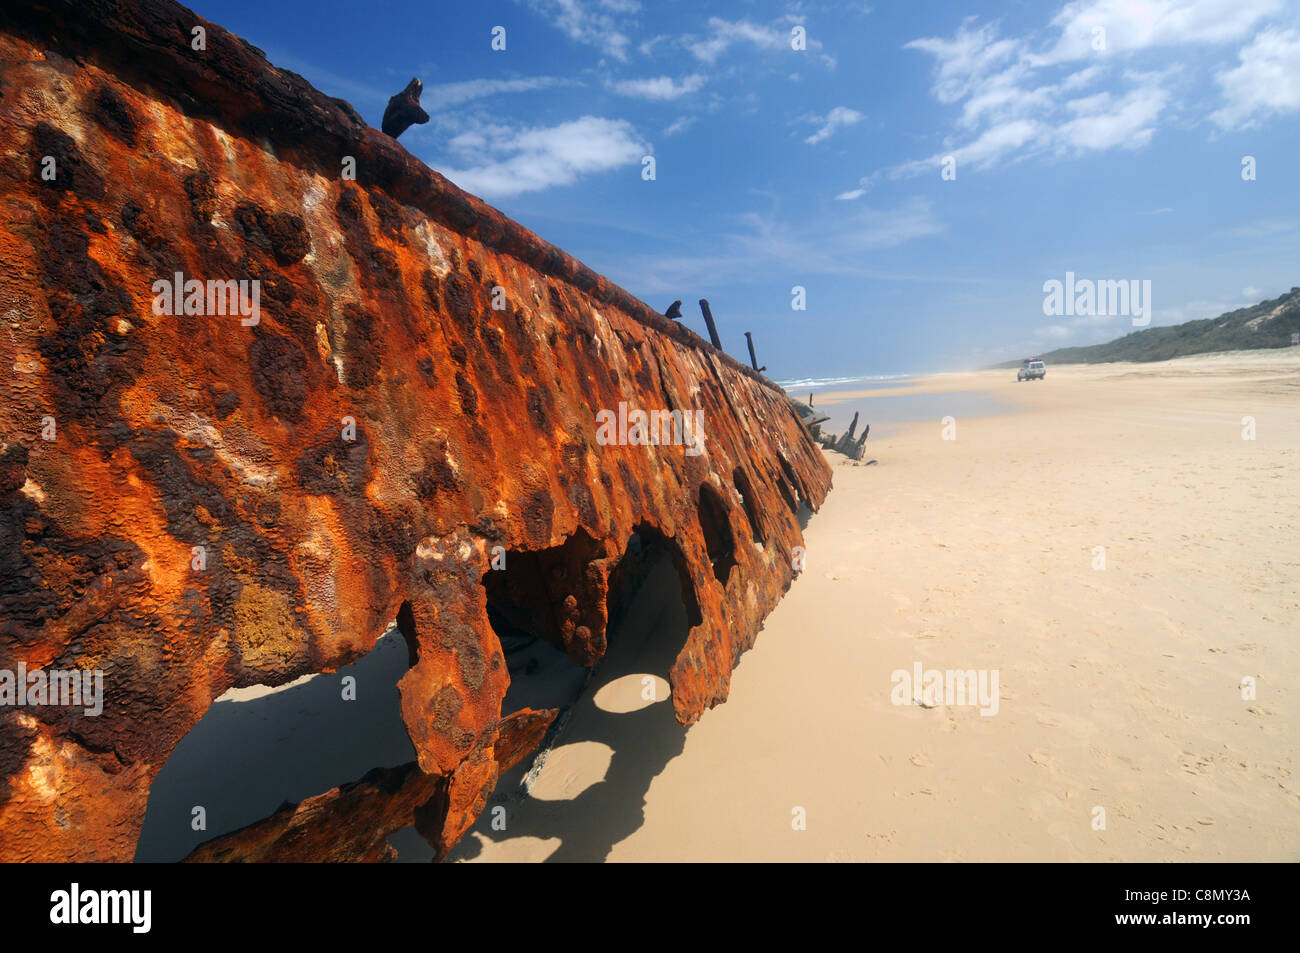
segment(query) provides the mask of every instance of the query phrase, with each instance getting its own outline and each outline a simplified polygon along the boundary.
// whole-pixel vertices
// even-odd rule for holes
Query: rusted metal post
[[[752,338],[752,332],[745,332],[752,368],[757,371],[760,370],[757,360],[754,346]]]
[[[713,346],[721,352],[722,346],[707,299],[700,299],[699,303]]]

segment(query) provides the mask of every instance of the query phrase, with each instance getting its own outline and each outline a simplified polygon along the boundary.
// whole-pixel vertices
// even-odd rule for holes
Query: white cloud
[[[829,138],[839,129],[855,124],[865,118],[863,114],[855,110],[841,106],[836,106],[825,117],[813,117],[815,121],[821,124],[820,128],[804,140],[807,144],[816,144]]]
[[[582,177],[637,163],[650,150],[627,121],[585,116],[556,126],[518,129],[499,125],[485,125],[462,133],[448,142],[448,148],[463,158],[478,161],[463,168],[435,166],[460,187],[486,198],[496,198],[572,184]]]
[[[665,101],[674,100],[698,91],[705,84],[705,77],[697,73],[685,77],[679,82],[668,76],[631,80],[618,81],[610,84],[610,88],[620,95],[651,100]]]
[[[964,128],[978,128],[981,123],[999,123],[1050,110],[1057,96],[1057,88],[1050,86],[1026,88],[1019,84],[1028,72],[1023,65],[1018,64],[986,78],[975,86],[963,107],[960,123]]]
[[[620,61],[628,60],[627,49],[630,43],[618,16],[629,17],[640,11],[640,4],[634,0],[527,0],[530,7],[545,18],[575,42],[597,48],[604,54]]]
[[[948,157],[953,158],[958,175],[963,169],[983,170],[1036,155],[1074,156],[1114,148],[1138,149],[1148,144],[1154,135],[1155,122],[1168,100],[1168,93],[1157,85],[1138,85],[1119,98],[1104,92],[1065,101],[1053,100],[1057,115],[1042,117],[1007,118],[984,129],[970,142],[924,158],[906,161],[864,177],[859,182],[860,187],[868,188],[883,176],[893,180],[928,174],[938,175]],[[859,197],[862,188],[836,197]]]
[[[1048,25],[1046,50],[1033,31],[1020,36],[1001,36],[997,25],[968,17],[951,36],[919,38],[904,47],[932,55],[935,66],[931,92],[940,103],[962,105],[953,136],[943,151],[926,158],[906,161],[864,177],[858,184],[867,188],[882,175],[894,178],[929,173],[946,154],[977,169],[1039,155],[1073,156],[1119,148],[1138,149],[1151,143],[1163,118],[1186,113],[1172,107],[1182,76],[1207,60],[1203,52],[1192,53],[1162,73],[1137,72],[1130,62],[1140,51],[1157,48],[1221,45],[1239,41],[1262,29],[1240,53],[1240,66],[1218,73],[1224,104],[1210,118],[1223,129],[1251,126],[1267,115],[1300,111],[1300,31],[1265,24],[1285,6],[1285,0],[1073,0],[1061,8]],[[1126,88],[1101,88],[1117,53],[1124,53]],[[1103,49],[1094,49],[1098,28],[1105,31]]]
[[[1241,39],[1260,21],[1277,13],[1282,8],[1282,0],[1077,0],[1063,7],[1051,23],[1061,31],[1055,46],[1043,56],[1033,58],[1036,64],[1054,63],[1097,56],[1093,46],[1095,28],[1104,29],[1105,53],[1139,50],[1152,47],[1197,44],[1219,44]]]
[[[1242,290],[1242,297],[1252,301],[1259,300],[1262,294],[1260,290],[1252,285],[1253,286],[1248,286]]]
[[[846,191],[835,196],[835,200],[846,201],[850,201],[855,200],[863,196],[866,192],[866,188],[859,188]]]
[[[905,44],[904,48],[921,50],[932,54],[939,63],[934,84],[935,95],[941,102],[952,103],[968,96],[982,79],[1012,59],[1021,47],[1018,41],[997,38],[996,28],[992,25],[976,28],[974,18],[967,18],[952,39],[934,38],[921,38]]]
[[[1112,70],[1103,62],[1069,67],[1085,48],[1094,59],[1101,54],[1092,49],[1092,26],[1106,24],[1107,51],[1134,50],[1149,46],[1231,41],[1278,7],[1278,0],[1078,0],[1065,6],[1051,23],[1059,37],[1048,54],[1033,53],[1030,33],[1022,37],[1001,37],[997,27],[967,17],[952,36],[916,39],[905,46],[934,56],[933,96],[941,103],[962,105],[953,136],[942,151],[925,158],[906,161],[864,177],[858,184],[867,188],[879,177],[899,178],[936,172],[945,156],[952,156],[960,168],[982,169],[1035,156],[1075,156],[1118,148],[1138,149],[1150,144],[1173,99],[1169,87],[1179,72],[1177,67],[1158,73],[1129,70],[1121,74],[1128,88],[1100,88]],[[1258,57],[1272,62],[1279,51],[1275,42]],[[1290,93],[1278,91],[1276,109],[1290,101]]]
[[[937,234],[944,230],[929,201],[917,199],[893,208],[862,207],[835,217],[833,226],[799,217],[789,219],[772,215],[750,214],[739,217],[740,229],[716,236],[714,255],[632,257],[623,263],[623,270],[636,277],[636,286],[652,293],[681,295],[683,288],[703,289],[731,283],[750,283],[778,268],[804,274],[836,274],[860,277],[871,273],[874,252]]]
[[[683,116],[678,118],[664,130],[664,135],[669,136],[676,135],[693,125],[696,120],[696,117]]]
[[[987,129],[974,141],[951,152],[959,168],[968,164],[978,168],[984,168],[1006,157],[1028,143],[1044,138],[1048,133],[1048,127],[1033,119],[1015,119]],[[944,156],[937,155],[928,160],[927,166],[938,166]]]
[[[1102,72],[1102,66],[1094,65],[1068,75],[1060,85],[1064,91],[1072,91],[1091,84],[1097,80]]]
[[[1292,232],[1297,228],[1297,224],[1293,221],[1286,219],[1264,219],[1230,229],[1227,233],[1234,237],[1252,239],[1271,238]]]
[[[644,41],[638,46],[638,50],[644,55],[648,56],[652,54],[656,46],[674,38],[666,34],[659,34],[649,39]]]
[[[462,81],[424,87],[423,104],[431,110],[453,106],[474,100],[500,94],[523,92],[575,84],[575,81],[556,77],[540,76],[513,80],[481,79]]]
[[[954,159],[958,173],[968,165],[976,169],[984,169],[1010,157],[1029,142],[1047,143],[1051,131],[1050,127],[1033,120],[1020,119],[1010,121],[986,130],[975,140],[966,145],[944,153],[938,153],[926,158],[905,162],[863,179],[860,185],[869,186],[883,174],[894,180],[932,172],[937,175],[945,159],[950,156]]]
[[[1076,113],[1076,118],[1059,125],[1051,135],[1058,145],[1058,152],[1100,151],[1112,148],[1139,148],[1149,143],[1154,134],[1154,123],[1169,99],[1168,93],[1158,86],[1137,87],[1117,101],[1108,92],[1072,101],[1066,106]]]
[[[757,25],[747,20],[730,21],[717,17],[711,17],[708,23],[710,34],[705,38],[689,43],[688,48],[697,59],[710,64],[715,62],[721,54],[735,44],[746,43],[765,50],[789,49],[790,32],[781,28]]]
[[[917,199],[892,209],[867,209],[847,222],[847,228],[840,239],[844,252],[850,254],[892,247],[941,233],[945,226],[936,218],[931,201]]]
[[[1223,92],[1225,104],[1210,117],[1220,128],[1229,129],[1255,125],[1262,116],[1300,110],[1300,33],[1293,29],[1270,28],[1263,31],[1239,53],[1240,64],[1236,68],[1219,73],[1216,78]]]

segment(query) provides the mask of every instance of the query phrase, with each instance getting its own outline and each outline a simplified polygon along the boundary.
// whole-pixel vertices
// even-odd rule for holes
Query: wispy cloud
[[[540,76],[518,79],[479,79],[425,86],[421,103],[429,110],[445,109],[468,102],[497,95],[525,92],[579,84],[576,80],[547,76]]]
[[[746,18],[732,21],[719,17],[711,17],[707,24],[707,33],[702,36],[690,36],[683,38],[687,49],[700,61],[712,64],[733,47],[747,47],[770,52],[784,51],[795,52],[794,37],[798,30],[804,48],[801,53],[810,52],[829,69],[836,69],[836,58],[823,52],[824,44],[812,35],[805,23],[805,17],[799,14],[788,14],[768,24],[756,23]]]
[[[665,294],[716,287],[730,283],[747,284],[778,269],[810,275],[839,275],[863,277],[873,273],[872,253],[935,235],[945,230],[928,200],[915,199],[890,208],[862,207],[847,215],[837,217],[832,228],[823,221],[807,222],[802,218],[789,219],[775,214],[751,213],[737,217],[738,228],[715,237],[711,254],[633,257],[624,262],[625,270],[636,278],[634,283],[648,292]]]
[[[765,50],[777,50],[789,47],[790,32],[776,27],[756,24],[746,19],[730,21],[717,17],[711,17],[708,22],[708,36],[689,43],[688,48],[697,59],[712,64],[733,45],[746,44]]]
[[[838,130],[857,123],[866,117],[861,113],[848,107],[836,106],[825,117],[812,117],[813,121],[819,123],[820,127],[803,141],[809,144],[817,144],[829,138]]]
[[[914,49],[930,53],[937,62],[933,91],[941,103],[953,103],[972,95],[986,78],[1015,58],[1021,48],[1017,40],[999,38],[994,25],[975,26],[975,18],[968,18],[952,38],[922,38],[906,43],[904,49]]]
[[[577,43],[598,49],[601,53],[619,61],[627,61],[630,42],[627,32],[634,23],[634,17],[640,10],[640,3],[635,0],[526,0],[528,6]]]
[[[581,178],[637,163],[649,150],[628,121],[585,116],[578,119],[547,127],[518,128],[504,125],[481,125],[458,134],[446,145],[451,151],[471,163],[461,167],[440,165],[435,167],[462,188],[486,198],[493,199],[560,186],[572,185]]]
[[[863,177],[856,188],[839,194],[844,199],[859,197],[881,178],[897,179],[937,171],[945,158],[952,157],[959,168],[983,169],[1036,156],[1066,157],[1117,149],[1139,149],[1149,145],[1172,108],[1181,69],[1192,70],[1206,58],[1188,58],[1180,68],[1143,72],[1134,66],[1134,57],[1143,50],[1184,46],[1211,46],[1239,42],[1264,27],[1240,53],[1240,66],[1217,74],[1225,104],[1210,117],[1221,129],[1245,127],[1268,115],[1300,110],[1300,34],[1265,24],[1284,7],[1284,0],[1074,0],[1060,9],[1043,33],[1003,36],[996,25],[968,17],[951,36],[918,38],[904,47],[930,54],[935,64],[932,93],[941,104],[962,106],[945,149],[923,158],[905,161]]]
[[[1228,234],[1234,237],[1253,239],[1274,237],[1296,231],[1300,226],[1294,221],[1283,219],[1264,219],[1229,229]]]
[[[678,81],[668,76],[618,81],[610,83],[610,88],[619,95],[636,98],[660,101],[671,101],[698,91],[704,86],[706,80],[704,76],[699,74],[692,74]]]
[[[1075,117],[1056,126],[1052,134],[1058,154],[1079,153],[1117,148],[1137,149],[1148,144],[1154,134],[1156,120],[1168,102],[1170,93],[1156,85],[1139,85],[1120,98],[1104,92],[1088,97],[1067,102],[1066,108],[1075,113]]]
[[[978,170],[987,168],[1005,160],[1009,161],[1025,144],[1036,141],[1045,142],[1050,138],[1051,126],[1038,121],[1029,119],[1013,119],[987,129],[973,141],[947,152],[938,153],[922,159],[910,160],[874,173],[860,180],[860,188],[843,193],[837,198],[846,199],[859,198],[882,178],[896,180],[929,173],[939,174],[944,162],[951,158],[958,169],[971,168]]]
[[[1282,0],[1077,0],[1066,5],[1051,22],[1060,35],[1048,53],[1030,58],[1037,65],[1048,64],[1093,57],[1099,52],[1112,53],[1159,47],[1226,43],[1242,39],[1262,20],[1279,12],[1283,6]],[[1102,51],[1096,48],[1099,38],[1104,44]]]
[[[641,54],[646,56],[650,56],[658,45],[671,41],[673,37],[667,34],[658,34],[640,43],[638,49]]]

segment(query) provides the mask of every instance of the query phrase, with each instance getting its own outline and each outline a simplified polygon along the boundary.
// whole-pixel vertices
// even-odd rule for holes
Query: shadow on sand
[[[657,547],[649,552],[642,583],[610,633],[608,652],[583,690],[586,672],[543,641],[502,636],[513,681],[503,708],[570,706],[569,715],[529,797],[521,788],[531,757],[502,777],[480,820],[452,854],[452,859],[468,859],[485,852],[486,843],[526,837],[560,841],[548,860],[603,860],[614,845],[642,826],[644,798],[651,782],[683,748],[686,730],[676,722],[665,679],[686,638],[688,625],[678,577],[668,550]],[[377,766],[393,767],[414,760],[414,752],[401,720],[396,684],[407,669],[407,644],[392,628],[366,657],[332,675],[319,675],[276,690],[239,690],[216,702],[177,747],[153,783],[135,859],[142,862],[177,862],[201,842],[269,816],[285,801],[297,801],[355,780]],[[565,749],[586,741],[611,751],[604,777],[578,791],[563,762],[598,774],[600,757],[575,759]],[[411,827],[390,837],[402,861],[431,861],[432,849]],[[508,831],[492,830],[493,807],[505,807]],[[191,822],[195,805],[206,809],[206,830],[194,831]],[[356,678],[356,700],[343,700],[343,677]],[[643,699],[644,676],[653,676],[653,702]]]
[[[152,784],[145,819],[135,857],[136,862],[179,861],[200,843],[267,817],[286,801],[298,801],[360,778],[372,768],[397,766],[415,760],[415,752],[401,719],[397,683],[407,670],[409,654],[404,640],[395,628],[388,631],[365,657],[333,674],[320,674],[272,691],[264,688],[235,690],[217,700],[178,745]],[[192,830],[193,807],[202,806],[206,813],[206,830]],[[344,700],[343,677],[355,677],[355,700]]]
[[[644,820],[644,798],[652,781],[684,748],[687,729],[676,722],[665,678],[687,638],[688,626],[679,580],[668,552],[658,547],[652,555],[645,578],[620,622],[610,632],[609,647],[537,776],[532,796],[520,795],[519,778],[530,760],[502,779],[479,820],[450,856],[450,860],[493,859],[494,848],[518,837],[560,842],[545,859],[552,862],[605,860],[614,846],[640,828]],[[578,745],[602,746],[610,750],[605,775],[577,791],[587,773],[598,774],[598,760],[589,746],[580,758],[566,758],[566,750]],[[506,830],[493,830],[494,807],[505,806]],[[644,676],[655,676],[654,702],[643,700]],[[394,837],[391,842],[401,851],[410,841]]]

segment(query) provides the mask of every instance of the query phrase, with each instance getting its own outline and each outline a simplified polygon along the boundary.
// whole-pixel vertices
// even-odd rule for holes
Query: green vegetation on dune
[[[1190,321],[1183,324],[1142,329],[1106,343],[1090,346],[1061,348],[1035,356],[1049,364],[1161,361],[1199,353],[1287,347],[1292,346],[1292,335],[1300,332],[1300,287],[1295,287],[1282,296],[1212,318]],[[993,366],[999,368],[1018,367],[1022,362],[1018,359]]]

